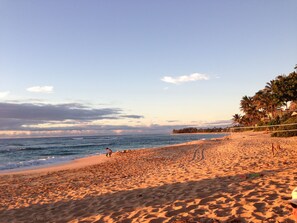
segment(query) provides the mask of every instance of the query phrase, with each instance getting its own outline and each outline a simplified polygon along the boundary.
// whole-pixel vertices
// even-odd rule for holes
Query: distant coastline
[[[171,133],[171,135],[181,135],[186,134],[184,135],[188,134],[191,134],[196,135],[194,134],[201,135],[216,134],[230,134],[230,132],[226,131],[224,132],[201,132],[187,133]]]
[[[173,129],[172,134],[210,134],[219,133],[223,134],[228,132],[228,128],[215,128],[217,127],[211,128],[203,128],[187,127],[188,128],[178,129]]]

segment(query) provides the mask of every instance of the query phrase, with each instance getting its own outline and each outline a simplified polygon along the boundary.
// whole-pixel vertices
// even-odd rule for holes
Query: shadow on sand
[[[149,222],[153,223],[166,221],[179,223],[190,222],[221,222],[211,218],[212,216],[229,218],[230,220],[224,222],[251,222],[238,217],[247,212],[252,216],[261,222],[277,222],[270,220],[282,216],[287,216],[285,222],[292,223],[290,209],[283,207],[276,207],[272,205],[276,199],[289,199],[289,197],[280,197],[278,191],[268,190],[273,182],[269,180],[269,175],[277,171],[266,170],[261,172],[256,173],[257,178],[243,179],[241,175],[227,176],[180,183],[166,184],[161,186],[108,193],[98,196],[87,196],[79,200],[67,200],[41,205],[33,205],[21,208],[8,210],[0,210],[0,222],[67,222],[71,221],[76,222],[108,222],[127,222],[132,222],[132,219],[140,219],[135,222]],[[272,212],[272,216],[267,219],[258,213],[265,213],[268,209]],[[287,185],[275,185],[282,190],[286,190]],[[263,184],[263,177],[268,177],[267,184]],[[252,208],[247,211],[246,206]],[[242,205],[243,199],[246,205]],[[181,215],[187,212],[187,216]],[[257,196],[261,193],[261,197]]]

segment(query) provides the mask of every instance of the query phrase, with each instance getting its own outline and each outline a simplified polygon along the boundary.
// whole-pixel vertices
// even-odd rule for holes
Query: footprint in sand
[[[153,219],[148,222],[150,223],[162,223],[167,219],[165,218],[156,218],[158,219]]]
[[[256,209],[256,212],[264,212],[266,204],[262,202],[258,202],[260,203],[256,203],[253,205]]]
[[[230,216],[230,214],[232,210],[227,208],[224,208],[222,211],[222,207],[221,209],[216,210],[213,212],[217,215],[215,216],[221,217],[225,217]]]
[[[199,203],[199,205],[204,205],[209,203],[209,202],[213,201],[213,198],[207,197],[202,199],[201,200]]]
[[[165,214],[166,217],[170,217],[177,216],[181,213],[184,213],[184,208],[181,208],[181,209],[170,211]]]
[[[277,194],[271,194],[269,195],[264,199],[269,200],[275,200],[280,196]]]

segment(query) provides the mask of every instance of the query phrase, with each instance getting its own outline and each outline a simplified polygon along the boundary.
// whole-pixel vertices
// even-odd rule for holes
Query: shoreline
[[[62,163],[58,163],[46,165],[31,167],[33,168],[19,169],[1,170],[0,172],[0,176],[5,175],[28,174],[41,174],[58,171],[64,170],[68,170],[82,168],[110,161],[116,155],[120,153],[122,153],[122,151],[115,151],[117,152],[113,152],[113,154],[111,158],[108,157],[104,154],[87,156],[85,157],[67,161]],[[130,150],[128,151],[132,151],[151,150],[172,147],[180,146],[189,145],[200,143],[202,143],[206,141],[215,140],[222,140],[225,136],[221,138],[214,138],[205,140],[201,139],[199,140],[195,140],[188,142],[163,146],[159,147],[141,148]]]
[[[213,135],[218,134],[226,134],[227,135],[231,133],[229,132],[195,132],[193,133],[171,133],[171,135],[180,135],[187,134],[191,135],[192,134],[196,134],[201,135],[199,134],[203,135],[206,134],[204,135],[211,134],[215,134]]]
[[[186,222],[218,222],[222,223],[239,222],[293,222],[292,209],[288,203],[290,199],[292,190],[296,187],[297,151],[297,137],[289,138],[272,138],[269,134],[248,132],[250,133],[236,133],[223,138],[218,138],[210,140],[200,140],[169,146],[148,149],[132,150],[126,153],[119,152],[99,163],[97,157],[92,157],[94,163],[89,162],[89,158],[85,158],[86,165],[80,165],[76,168],[63,167],[56,171],[35,172],[30,171],[20,174],[14,174],[0,175],[0,219],[4,222],[29,222],[33,219],[37,222],[68,222],[72,223],[81,222],[142,222],[146,223],[159,222],[169,223]],[[282,150],[272,155],[271,143],[279,143]]]
[[[31,167],[32,168],[16,169],[4,170],[0,171],[0,176],[5,175],[26,174],[39,174],[57,171],[63,170],[67,170],[81,168],[101,163],[107,161],[107,157],[103,154],[99,154],[101,155],[94,155],[76,159],[67,161],[62,163],[58,163],[46,165]]]
[[[81,168],[97,164],[108,161],[110,159],[105,156],[105,154],[100,154],[98,155],[92,155],[79,158],[62,162],[55,163],[51,164],[47,164],[38,166],[34,166],[25,168],[21,168],[4,170],[0,170],[0,176],[3,175],[27,174],[36,173],[41,173],[39,174],[50,172],[64,170]],[[170,147],[174,146],[178,146],[187,145],[201,141],[206,141],[223,139],[228,136],[223,136],[219,138],[203,139],[195,140],[188,142],[176,144],[161,146],[147,148],[143,148],[131,149],[136,151],[146,149],[154,149]],[[117,152],[113,152],[113,156],[118,153],[121,153],[121,151],[115,151]],[[211,134],[213,133],[208,133]]]

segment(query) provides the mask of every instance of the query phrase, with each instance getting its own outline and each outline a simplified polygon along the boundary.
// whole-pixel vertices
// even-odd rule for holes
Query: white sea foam
[[[59,163],[66,162],[71,160],[74,158],[68,157],[56,157],[52,156],[50,157],[42,158],[34,160],[21,161],[15,162],[10,162],[2,164],[0,164],[0,170],[19,169],[24,169],[31,168],[37,166],[49,165]]]
[[[195,134],[183,135],[155,134],[153,135],[126,135],[94,136],[85,136],[53,138],[23,139],[0,139],[0,170],[6,170],[32,168],[39,166],[50,165],[58,163],[66,162],[73,159],[92,155],[105,153],[105,148],[107,147],[111,148],[114,152],[129,149],[152,148],[168,145],[183,143],[195,140],[205,140],[213,138],[217,138],[225,136],[225,134],[200,134],[202,135]]]

